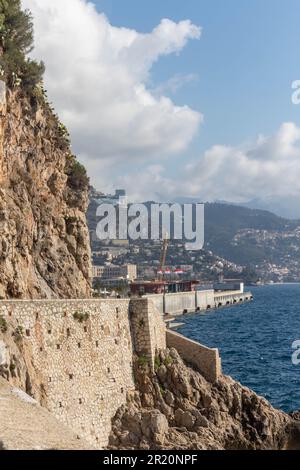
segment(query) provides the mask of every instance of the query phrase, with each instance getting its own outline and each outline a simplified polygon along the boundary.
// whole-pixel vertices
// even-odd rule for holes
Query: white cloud
[[[176,94],[180,88],[189,83],[198,81],[198,75],[196,74],[175,74],[174,76],[162,83],[157,87],[153,90],[156,95],[159,95],[170,92],[168,93]]]
[[[22,0],[24,6],[30,9],[34,15],[35,35],[35,44],[34,57],[45,60],[46,66],[46,74],[45,78],[49,96],[63,120],[70,130],[74,149],[93,172],[102,166],[107,167],[107,158],[113,164],[136,159],[151,160],[178,153],[185,150],[195,135],[203,116],[187,106],[177,106],[168,98],[162,95],[158,96],[146,88],[152,65],[162,56],[180,52],[190,39],[198,39],[202,31],[189,21],[182,21],[178,23],[165,19],[149,34],[142,34],[130,29],[115,27],[111,25],[105,15],[98,13],[93,4],[84,0]]]
[[[198,198],[205,201],[224,200],[243,203],[253,199],[270,200],[277,201],[281,199],[300,197],[300,128],[293,123],[284,123],[274,135],[267,137],[259,136],[256,141],[235,147],[217,145],[210,148],[197,160],[178,170],[179,177],[174,179],[167,177],[168,169],[161,167],[155,167],[136,177],[125,176],[121,181],[131,188],[135,177],[135,182],[133,194],[141,199],[148,198],[172,199],[181,196],[188,196]]]
[[[211,200],[220,199],[238,202],[245,202],[254,198],[266,198],[300,194],[300,182],[299,178],[300,170],[300,129],[294,123],[284,123],[274,135],[269,137],[260,137],[254,142],[238,147],[215,146],[206,152],[204,156],[195,164],[188,166],[187,170],[190,180],[190,193],[194,195],[199,192]]]
[[[128,173],[118,178],[118,186],[121,187],[127,188],[130,200],[137,201],[154,200],[152,201],[166,202],[171,201],[175,194],[182,189],[179,182],[175,179],[170,179],[166,174],[166,168],[162,165],[150,165],[138,172]]]
[[[63,120],[71,130],[74,152],[79,153],[99,188],[104,190],[118,182],[129,190],[136,199],[170,199],[181,195],[195,197],[205,200],[227,200],[237,202],[245,202],[251,199],[266,199],[300,196],[300,129],[294,123],[284,123],[274,135],[267,137],[259,136],[256,141],[235,147],[219,145],[213,146],[199,158],[178,169],[178,177],[171,177],[167,164],[172,165],[172,156],[185,150],[198,130],[202,115],[186,106],[177,106],[163,94],[169,92],[174,93],[182,83],[196,79],[193,75],[177,75],[154,90],[149,89],[151,68],[158,59],[172,53],[179,53],[191,39],[198,39],[202,31],[188,20],[177,23],[165,19],[150,33],[142,34],[130,29],[113,27],[105,16],[97,12],[93,4],[83,0],[23,0],[23,5],[31,9],[34,16],[36,37],[35,58],[46,60],[46,82],[50,97]],[[152,165],[163,157],[171,157],[164,165]],[[140,170],[132,171],[135,163]],[[120,174],[124,175],[117,180],[115,175]]]

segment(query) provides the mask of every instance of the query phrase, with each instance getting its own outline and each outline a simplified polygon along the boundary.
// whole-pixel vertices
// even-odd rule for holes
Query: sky
[[[124,187],[132,199],[140,201],[150,199],[164,201],[184,196],[204,201],[222,200],[238,203],[252,203],[285,215],[300,217],[300,106],[292,103],[292,83],[300,78],[300,64],[298,48],[300,41],[300,0],[170,0],[143,2],[136,0],[23,0],[23,5],[33,11],[35,27],[34,58],[43,59],[46,65],[45,81],[49,97],[71,133],[73,149],[87,169],[93,185],[104,192]]]

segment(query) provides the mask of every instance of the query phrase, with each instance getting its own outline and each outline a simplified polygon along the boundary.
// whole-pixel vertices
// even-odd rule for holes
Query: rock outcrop
[[[46,101],[22,93],[21,86],[13,90],[7,89],[5,83],[0,80],[0,228],[1,232],[0,249],[0,299],[12,298],[16,299],[49,298],[81,298],[90,296],[90,280],[91,274],[89,237],[85,214],[88,202],[88,183],[81,167],[71,153],[65,130]]]
[[[29,394],[31,394],[34,383],[39,383],[39,371],[35,369],[32,362],[31,351],[24,347],[23,336],[23,330],[14,319],[8,320],[2,316],[0,316],[0,377],[4,378],[11,386],[18,388]],[[38,398],[40,403],[43,401],[42,393]]]
[[[148,368],[136,361],[135,372],[137,392],[129,396],[127,405],[120,408],[114,419],[110,442],[110,449],[132,449],[223,450],[282,449],[291,448],[291,441],[300,443],[300,432],[289,416],[273,408],[267,401],[228,377],[223,377],[214,384],[207,382],[199,373],[185,365],[175,349],[159,353],[156,363],[156,373],[152,374]]]

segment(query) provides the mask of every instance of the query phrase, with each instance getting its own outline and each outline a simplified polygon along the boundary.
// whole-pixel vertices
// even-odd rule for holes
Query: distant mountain
[[[278,215],[291,219],[300,219],[300,198],[297,196],[293,197],[283,198],[281,197],[277,199],[273,198],[267,199],[261,200],[263,199],[254,199],[242,205],[246,207],[253,208],[270,211]]]
[[[214,201],[215,203],[224,205],[244,207],[252,209],[256,209],[270,212],[280,217],[288,219],[295,220],[300,219],[300,198],[297,196],[292,197],[290,196],[285,198],[282,197],[278,198],[267,198],[263,199],[257,198],[251,200],[244,203],[234,203],[230,201]],[[174,202],[182,204],[201,202],[198,198],[184,197],[174,199]]]

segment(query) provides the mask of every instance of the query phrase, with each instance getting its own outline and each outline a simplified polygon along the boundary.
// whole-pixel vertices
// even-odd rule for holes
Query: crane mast
[[[164,278],[165,272],[164,274],[165,268],[167,253],[170,241],[167,233],[163,241],[163,245],[160,259],[159,276],[159,280],[163,280]]]

